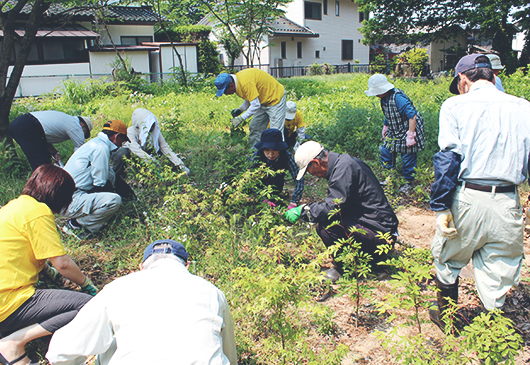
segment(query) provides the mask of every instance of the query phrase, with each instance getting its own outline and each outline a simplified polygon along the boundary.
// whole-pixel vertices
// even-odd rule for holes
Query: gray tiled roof
[[[273,21],[270,25],[273,29],[275,35],[285,35],[300,36],[315,37],[319,37],[318,33],[316,33],[309,28],[300,25],[284,17],[279,17]]]

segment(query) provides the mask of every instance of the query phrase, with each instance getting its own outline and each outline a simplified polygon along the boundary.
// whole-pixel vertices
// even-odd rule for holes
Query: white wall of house
[[[90,52],[90,61],[92,74],[102,74],[111,75],[112,70],[111,63],[115,61],[116,57],[116,53],[112,51],[113,52]],[[121,54],[131,59],[131,65],[133,69],[137,72],[148,73],[150,72],[149,63],[149,58],[148,51],[135,51],[131,52],[122,52]]]
[[[429,56],[429,62],[432,72],[439,72],[445,70],[444,57],[444,53],[442,50],[457,46],[462,47],[466,47],[467,43],[467,40],[465,36],[460,36],[455,39],[450,40],[442,41],[431,42],[427,49]]]
[[[108,25],[109,32],[113,42],[117,45],[121,45],[121,36],[151,36],[154,41],[154,26],[150,25]],[[109,37],[104,27],[100,27],[97,31],[101,34],[101,43],[105,45],[111,44]]]
[[[362,65],[369,63],[369,47],[362,44],[363,35],[356,29],[363,25],[359,22],[359,16],[358,5],[350,0],[338,0],[339,8],[339,16],[336,15],[335,0],[328,0],[327,15],[324,12],[323,0],[311,0],[311,2],[321,4],[322,10],[322,20],[305,19],[305,0],[295,0],[287,6],[287,10],[286,17],[291,20],[299,24],[307,27],[319,34],[319,38],[308,38],[291,40],[287,45],[294,46],[294,50],[288,50],[287,54],[296,55],[296,41],[302,41],[302,59],[292,59],[288,56],[286,60],[287,64],[293,64],[300,63],[304,65],[315,63],[345,64],[358,59]],[[353,41],[353,55],[352,59],[342,59],[342,40],[346,40]],[[316,58],[316,51],[320,52],[320,58]]]
[[[526,31],[524,32],[520,32],[515,35],[514,35],[512,43],[512,49],[517,52],[517,57],[519,58],[524,46],[525,42]]]
[[[73,64],[39,65],[29,65],[25,66],[15,97],[32,96],[37,96],[52,91],[61,86],[63,81],[69,78],[81,81],[86,80],[89,76],[90,72],[88,63],[77,63]],[[9,66],[8,77],[11,73],[13,67]]]
[[[183,65],[186,70],[192,73],[198,73],[197,64],[197,50],[195,45],[179,45],[175,47],[177,51],[181,56]],[[162,72],[166,73],[173,72],[169,69],[175,67],[180,67],[179,60],[177,54],[173,50],[170,44],[161,46],[161,54]]]

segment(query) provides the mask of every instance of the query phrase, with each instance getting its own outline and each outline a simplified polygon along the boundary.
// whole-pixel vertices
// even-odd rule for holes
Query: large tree
[[[522,17],[529,5],[527,0],[384,0],[357,0],[363,11],[371,12],[372,16],[369,20],[365,20],[360,31],[365,35],[365,43],[372,44],[383,41],[400,42],[413,42],[420,39],[425,40],[449,39],[464,28],[478,30],[483,37],[492,39],[492,48],[499,53],[508,73],[515,71],[517,62],[511,47],[511,41],[517,30],[513,23]]]
[[[255,57],[259,59],[261,51],[261,42],[265,35],[272,34],[271,22],[286,13],[282,8],[293,0],[231,0],[219,1],[201,0],[205,9],[207,9],[211,22],[215,24],[214,29],[217,33],[221,43],[230,54],[232,65],[235,58],[242,52],[248,67],[253,67]]]

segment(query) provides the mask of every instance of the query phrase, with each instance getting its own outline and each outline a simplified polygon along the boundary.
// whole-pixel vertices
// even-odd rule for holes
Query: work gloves
[[[96,287],[86,275],[84,283],[80,285],[82,290],[82,292],[86,293],[92,296],[94,296],[98,293],[98,289]]]
[[[231,122],[234,128],[237,128],[241,123],[245,121],[245,119],[240,115],[235,117],[231,120]]]
[[[436,228],[442,237],[445,237],[450,240],[455,238],[458,236],[458,232],[455,227],[452,214],[449,209],[442,211],[436,213]]]
[[[407,147],[411,147],[415,145],[416,141],[415,142],[416,132],[407,131],[406,134],[406,145]]]
[[[296,207],[297,205],[296,203],[290,202],[289,207],[288,205],[287,210],[289,210]]]
[[[241,115],[243,111],[239,108],[235,109],[234,108],[231,112],[232,117],[235,118],[240,115]]]
[[[288,221],[293,224],[297,222],[299,220],[301,213],[301,212],[303,205],[287,210],[283,217]]]
[[[386,137],[386,135],[388,131],[389,127],[386,125],[385,124],[382,130],[382,136],[381,140],[383,141]]]

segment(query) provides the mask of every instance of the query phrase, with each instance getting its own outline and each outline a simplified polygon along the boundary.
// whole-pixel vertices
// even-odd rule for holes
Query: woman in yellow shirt
[[[56,227],[53,213],[58,213],[66,209],[71,202],[75,187],[74,179],[64,170],[49,163],[37,168],[27,182],[20,197],[11,201],[0,209],[0,364],[25,364],[30,363],[23,346],[31,340],[51,334],[72,320],[83,305],[91,299],[90,295],[74,291],[51,289],[35,289],[40,272],[43,271],[54,280],[60,275],[81,286],[82,290],[93,296],[98,292],[96,288],[66,253]],[[47,260],[53,265],[48,267]]]

